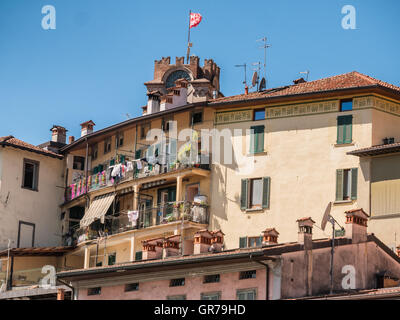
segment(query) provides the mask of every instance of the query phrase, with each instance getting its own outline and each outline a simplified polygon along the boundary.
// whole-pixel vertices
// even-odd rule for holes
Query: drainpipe
[[[71,300],[75,300],[75,288],[67,283],[57,278],[56,277],[56,281],[57,281],[66,286],[70,288],[72,292],[71,293]]]
[[[269,279],[270,269],[268,265],[262,262],[257,260],[253,260],[252,255],[251,253],[250,256],[250,260],[251,260],[259,264],[263,265],[266,269],[266,289],[265,300],[269,300]]]

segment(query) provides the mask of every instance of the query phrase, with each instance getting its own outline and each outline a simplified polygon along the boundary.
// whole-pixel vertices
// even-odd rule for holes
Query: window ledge
[[[38,189],[34,189],[27,187],[21,186],[21,188],[27,190],[36,192],[40,192],[39,191]]]
[[[353,200],[349,199],[351,200],[346,200],[334,201],[333,203],[334,205],[347,204],[351,204],[357,200]]]
[[[349,143],[337,144],[339,143],[334,144],[334,147],[344,147],[353,146],[356,144],[353,142]]]
[[[255,208],[253,208],[245,209],[245,212],[248,213],[256,212],[260,212],[265,210],[265,209],[261,207],[257,208],[259,207]]]
[[[269,154],[265,151],[263,151],[261,152],[251,153],[247,154],[248,157],[253,156],[261,156]]]

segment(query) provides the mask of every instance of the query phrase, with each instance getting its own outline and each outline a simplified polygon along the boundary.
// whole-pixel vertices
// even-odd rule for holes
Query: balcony
[[[87,183],[85,178],[67,187],[64,202],[70,201],[86,193],[108,187],[128,181],[154,176],[190,168],[198,168],[208,170],[210,170],[210,165],[202,163],[199,160],[198,163],[192,164],[181,163],[177,161],[166,161],[168,164],[147,164],[139,169],[135,167],[131,170],[124,166],[122,167],[121,172],[117,177],[112,177],[109,169],[103,171],[92,175],[88,176]],[[205,163],[209,161],[201,161]]]
[[[185,201],[179,202],[171,202],[161,205],[140,210],[136,223],[130,220],[127,212],[121,212],[113,216],[106,216],[104,225],[100,224],[98,220],[91,225],[86,229],[78,229],[73,233],[72,242],[70,238],[68,241],[75,245],[88,240],[92,240],[105,235],[113,235],[122,233],[127,231],[143,229],[155,226],[159,226],[178,221],[189,221],[201,224],[209,224],[209,209],[208,205]]]

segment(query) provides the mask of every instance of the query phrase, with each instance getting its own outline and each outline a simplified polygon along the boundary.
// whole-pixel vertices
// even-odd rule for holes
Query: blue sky
[[[263,52],[257,39],[267,35],[270,45],[267,55],[268,87],[286,85],[300,76],[299,72],[310,70],[309,81],[355,70],[400,86],[399,31],[400,0],[352,0],[341,1],[313,0],[304,1],[284,0],[236,1],[228,0],[176,1],[95,0],[0,0],[0,136],[11,134],[30,143],[37,144],[50,140],[50,129],[53,124],[64,125],[71,135],[80,136],[80,123],[92,119],[99,129],[127,119],[127,112],[132,118],[141,114],[141,106],[146,105],[146,90],[143,83],[152,79],[155,58],[184,56],[186,52],[188,13],[189,9],[202,14],[203,20],[198,27],[192,29],[193,54],[200,56],[202,64],[204,58],[213,58],[221,68],[221,90],[226,96],[242,93],[243,70],[233,66],[245,62],[249,64],[263,59]],[[356,8],[356,30],[346,30],[341,27],[342,7],[348,3]],[[44,5],[53,5],[56,10],[56,30],[43,30],[41,26],[42,15],[41,10]]]

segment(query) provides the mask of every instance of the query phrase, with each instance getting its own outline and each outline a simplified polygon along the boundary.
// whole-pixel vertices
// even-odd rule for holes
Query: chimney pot
[[[352,243],[358,243],[367,241],[367,226],[368,216],[362,208],[360,209],[356,209],[350,210],[345,212],[346,216],[345,231],[345,237],[351,239],[352,239]]]
[[[245,95],[248,95],[248,90],[249,90],[247,85],[245,85]]]
[[[69,139],[69,144],[71,144],[75,141],[75,137],[74,136],[70,136]]]
[[[66,134],[67,130],[64,127],[56,125],[52,125],[54,126],[49,130],[52,131],[52,136],[51,141],[60,143],[65,144],[66,142]]]
[[[278,238],[279,232],[274,228],[268,228],[262,232],[263,240],[263,244],[267,245],[276,244],[278,243]]]
[[[315,225],[315,221],[313,221],[311,217],[306,217],[297,220],[299,229],[298,236],[298,241],[299,243],[304,245],[304,250],[308,250],[312,249],[312,230],[314,223]]]
[[[92,133],[94,128],[95,124],[92,120],[90,120],[81,124],[81,137],[85,136]]]

